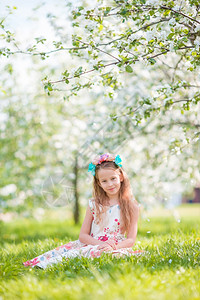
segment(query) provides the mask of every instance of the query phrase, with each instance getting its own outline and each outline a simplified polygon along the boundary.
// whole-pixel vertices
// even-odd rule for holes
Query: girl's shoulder
[[[90,208],[92,213],[96,213],[97,209],[97,204],[94,198],[90,198],[88,201],[89,205]],[[100,212],[102,208],[100,206],[99,210],[100,208]]]
[[[88,201],[89,206],[92,212],[93,210],[94,212],[95,206],[95,202],[94,198],[90,198]]]

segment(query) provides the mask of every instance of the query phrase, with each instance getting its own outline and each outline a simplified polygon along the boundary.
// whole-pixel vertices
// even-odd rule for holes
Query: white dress
[[[63,257],[67,258],[82,257],[94,258],[95,257],[100,257],[103,251],[97,249],[98,245],[87,245],[83,243],[82,244],[79,240],[75,240],[44,253],[34,258],[23,263],[25,266],[29,266],[33,267],[37,266],[43,269],[47,267],[56,263],[62,263]],[[101,228],[98,223],[97,225],[96,218],[96,212],[94,200],[90,198],[89,202],[89,206],[93,215],[90,235],[94,238],[103,241],[105,241],[111,238],[115,240],[117,243],[122,241],[126,239],[125,235],[120,233],[120,207],[118,204],[110,206],[105,213],[105,217],[102,222]],[[144,251],[140,250],[135,251],[131,248],[121,248],[121,249],[106,251],[106,253],[112,253],[113,256],[122,256],[126,255],[130,256],[133,255],[140,254]]]

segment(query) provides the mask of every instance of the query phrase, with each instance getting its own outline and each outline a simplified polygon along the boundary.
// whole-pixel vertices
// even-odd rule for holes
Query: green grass
[[[171,299],[200,299],[200,289],[199,285],[200,277],[199,265],[200,223],[199,212],[200,206],[196,205],[181,206],[179,210],[181,222],[177,222],[174,217],[165,211],[161,210],[156,215],[149,212],[147,217],[140,219],[138,235],[134,249],[142,249],[146,251],[145,255],[123,258],[112,258],[104,253],[100,258],[90,259],[84,258],[80,259],[75,258],[53,266],[45,270],[24,267],[21,263],[68,241],[78,239],[80,226],[74,226],[72,221],[58,221],[54,219],[46,219],[40,222],[33,219],[21,219],[8,223],[1,223],[0,278],[0,299],[39,299],[43,300],[50,299],[113,299]]]

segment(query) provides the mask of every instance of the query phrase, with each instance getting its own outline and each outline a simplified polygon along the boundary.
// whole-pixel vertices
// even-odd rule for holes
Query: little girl
[[[126,174],[122,167],[120,155],[114,155],[107,153],[95,158],[89,165],[88,170],[94,176],[93,185],[93,198],[89,199],[86,214],[80,231],[79,240],[69,242],[45,253],[33,259],[22,263],[26,266],[36,266],[44,269],[49,266],[55,263],[62,262],[63,257],[67,258],[79,257],[83,256],[88,258],[99,257],[104,252],[110,253],[114,256],[128,256],[142,253],[144,251],[133,251],[132,248],[136,240],[139,209],[137,202],[133,198],[131,191],[130,184]]]

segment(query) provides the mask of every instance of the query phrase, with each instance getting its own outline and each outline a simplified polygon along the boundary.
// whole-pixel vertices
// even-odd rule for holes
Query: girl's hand
[[[105,244],[105,242],[104,241],[100,241],[99,239],[98,244],[100,246],[106,245]]]
[[[109,246],[110,247],[112,247],[110,248],[116,250],[117,249],[116,246],[116,241],[114,239],[110,239],[105,242],[101,242],[97,248],[98,249],[102,249]]]
[[[110,245],[112,248],[112,249],[116,250],[117,249],[116,246],[116,241],[114,239],[110,239],[105,242]]]
[[[99,250],[101,250],[101,252],[105,251],[109,251],[114,249],[109,245],[110,244],[104,243],[104,245],[100,245],[96,248]]]

